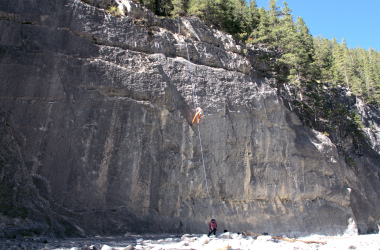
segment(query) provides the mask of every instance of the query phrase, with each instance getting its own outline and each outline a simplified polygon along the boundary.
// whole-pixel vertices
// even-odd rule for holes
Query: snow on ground
[[[184,235],[181,239],[168,238],[156,240],[145,240],[141,238],[137,240],[135,245],[129,249],[147,250],[186,249],[217,249],[224,250],[231,249],[235,250],[240,249],[273,249],[290,250],[317,249],[321,250],[342,249],[353,250],[351,249],[364,250],[380,250],[380,234],[345,236],[320,236],[316,235],[294,239],[267,236],[244,236],[240,234],[229,233],[225,233],[215,236],[207,237],[207,235]],[[101,250],[111,250],[126,249],[127,246],[120,247],[111,247],[104,245]]]
[[[179,235],[129,235],[117,237],[102,237],[71,239],[62,240],[54,239],[40,239],[34,238],[21,240],[0,240],[0,249],[40,249],[49,250],[53,249],[66,250],[88,250],[92,249],[103,250],[174,250],[178,249],[215,250],[247,250],[251,249],[260,250],[335,250],[380,250],[380,234],[361,235],[353,234],[346,234],[342,236],[327,236],[315,235],[293,239],[295,238],[278,237],[267,235],[262,236],[251,234],[251,236],[228,232],[209,237],[206,235],[193,234]]]

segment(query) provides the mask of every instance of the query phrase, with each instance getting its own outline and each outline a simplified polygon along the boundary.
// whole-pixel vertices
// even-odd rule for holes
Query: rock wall
[[[362,232],[372,231],[380,221],[379,202],[379,155],[362,156],[357,169],[349,168],[328,138],[303,126],[295,114],[286,109],[276,93],[267,83],[270,79],[258,78],[257,67],[264,67],[251,50],[247,53],[229,36],[209,28],[194,18],[183,18],[178,21],[159,18],[130,1],[118,1],[127,15],[115,16],[98,7],[110,5],[107,1],[51,0],[10,0],[0,2],[0,81],[2,129],[0,187],[2,194],[0,209],[2,236],[32,235],[85,236],[150,232],[159,233],[206,233],[210,215],[198,132],[201,136],[212,212],[218,221],[219,230],[265,232],[276,234],[305,235],[313,233],[330,234],[344,233],[353,218]],[[199,127],[191,124],[194,108],[192,82],[196,84],[197,101],[205,113]],[[191,62],[191,76],[187,54],[187,48]]]

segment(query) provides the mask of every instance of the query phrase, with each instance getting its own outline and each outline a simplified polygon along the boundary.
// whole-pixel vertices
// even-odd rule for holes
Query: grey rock
[[[271,79],[259,78],[257,73],[268,65],[259,57],[264,51],[249,49],[245,57],[241,52],[243,48],[225,34],[212,30],[194,18],[184,18],[177,21],[159,18],[135,4],[125,16],[116,17],[106,12],[101,4],[107,5],[108,1],[87,1],[90,5],[78,0],[48,1],[9,0],[0,5],[0,77],[1,134],[0,197],[1,236],[7,238],[32,235],[78,236],[132,232],[205,233],[210,216],[197,125],[191,125],[194,109],[192,83],[196,85],[197,101],[204,111],[200,128],[212,213],[217,219],[220,228],[238,231],[270,232],[274,234],[308,235],[313,233],[330,234],[343,233],[349,225],[349,219],[354,218],[361,232],[370,231],[379,221],[379,160],[376,155],[367,155],[357,160],[357,172],[350,168],[328,137],[302,126],[298,118],[285,107],[275,90],[268,85]],[[188,66],[186,44],[190,54],[192,76]]]

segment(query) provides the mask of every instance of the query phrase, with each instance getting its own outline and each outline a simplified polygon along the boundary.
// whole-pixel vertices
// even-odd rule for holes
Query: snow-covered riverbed
[[[264,236],[253,237],[230,233],[226,233],[213,237],[209,238],[205,235],[194,236],[190,235],[185,235],[179,240],[168,238],[156,241],[145,241],[141,239],[134,247],[137,249],[192,249],[271,249],[279,249],[283,250],[290,249],[292,250],[297,249],[318,249],[322,250],[333,249],[352,249],[375,250],[380,250],[380,235],[341,236],[332,237],[322,236],[312,236],[294,239],[278,237]]]
[[[310,249],[328,250],[333,249],[345,249],[350,250],[354,249],[361,250],[380,250],[380,234],[341,236],[327,236],[315,235],[299,238],[273,237],[268,235],[260,236],[251,236],[227,232],[216,236],[207,237],[207,235],[191,235],[187,234],[182,236],[176,235],[133,235],[121,237],[100,237],[80,239],[55,240],[43,239],[25,239],[21,241],[13,240],[4,240],[0,242],[1,249],[59,249],[82,250],[92,249],[113,250],[117,250],[138,249],[142,250],[177,249],[240,249],[278,249],[285,250],[289,249],[293,250]]]

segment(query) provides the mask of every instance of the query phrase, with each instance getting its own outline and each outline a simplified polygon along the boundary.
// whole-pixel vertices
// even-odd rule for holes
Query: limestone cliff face
[[[55,233],[65,235],[124,234],[128,232],[142,232],[205,233],[210,216],[197,126],[190,123],[194,113],[194,101],[186,45],[188,49],[199,104],[204,110],[200,128],[212,213],[217,218],[220,230],[266,232],[277,234],[305,235],[313,233],[336,234],[345,232],[350,218],[355,220],[361,232],[372,231],[380,221],[379,198],[379,161],[377,157],[363,156],[356,170],[348,167],[328,138],[303,126],[295,115],[285,108],[281,100],[267,83],[270,79],[257,78],[262,64],[254,56],[258,53],[250,49],[244,57],[243,49],[227,35],[209,28],[193,18],[184,18],[179,21],[160,19],[132,2],[117,1],[128,15],[114,16],[99,8],[108,1],[48,0],[11,0],[0,3],[0,77],[2,140],[0,187],[3,193],[0,208],[2,236]],[[9,213],[21,209],[25,212]]]

